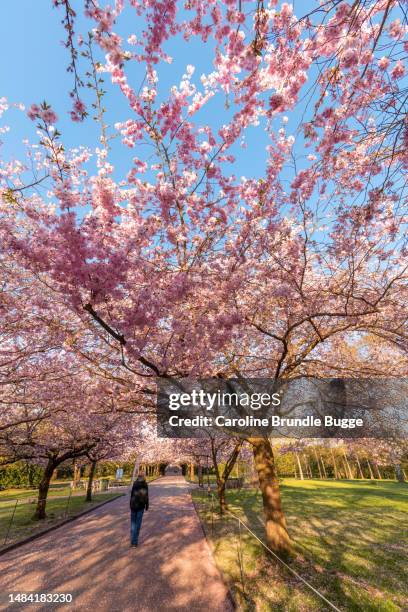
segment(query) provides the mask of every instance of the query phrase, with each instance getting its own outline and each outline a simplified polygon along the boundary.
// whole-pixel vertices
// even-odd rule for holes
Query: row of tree
[[[102,134],[94,147],[85,141],[69,150],[56,112],[47,103],[33,104],[27,113],[37,128],[23,160],[3,159],[0,172],[1,364],[3,378],[1,390],[0,453],[5,462],[21,460],[45,463],[36,516],[44,517],[46,496],[53,471],[69,459],[87,457],[91,461],[133,452],[139,443],[148,447],[142,453],[174,457],[187,452],[157,438],[152,422],[157,378],[210,377],[257,377],[287,380],[300,376],[337,377],[401,377],[407,374],[407,267],[406,212],[407,127],[406,123],[404,13],[394,1],[327,3],[297,17],[288,3],[191,1],[187,4],[172,0],[164,12],[161,1],[115,3],[115,9],[84,1],[91,34],[81,36],[82,55],[74,45],[75,14],[68,0],[53,3],[65,7],[67,40],[74,80],[72,120],[86,120],[86,103],[79,96],[88,96]],[[273,447],[268,437],[248,436],[246,441],[253,456],[263,500],[268,545],[279,554],[289,553],[291,545],[281,504]],[[197,39],[203,47],[204,75],[196,79],[193,66],[181,66],[181,81],[167,88],[169,52],[175,50],[174,82],[184,57],[179,35],[189,44]],[[210,442],[220,496],[243,441]],[[105,100],[117,91],[129,109],[121,122],[108,126]],[[121,14],[128,28],[135,24],[144,34],[122,33]],[[222,472],[215,456],[225,452]],[[9,103],[1,99],[0,113],[8,111]],[[112,85],[100,83],[105,73]]]

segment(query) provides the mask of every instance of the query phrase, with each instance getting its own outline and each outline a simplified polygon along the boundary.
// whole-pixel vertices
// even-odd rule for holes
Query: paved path
[[[0,557],[0,593],[2,597],[9,592],[24,591],[72,593],[74,603],[67,605],[51,605],[24,606],[24,610],[68,610],[108,612],[123,612],[192,611],[231,612],[232,608],[224,585],[214,562],[192,504],[187,485],[183,477],[163,477],[150,485],[150,510],[145,512],[138,548],[129,548],[129,496],[123,497],[69,524]],[[3,598],[1,610],[16,610],[16,605],[5,607]]]

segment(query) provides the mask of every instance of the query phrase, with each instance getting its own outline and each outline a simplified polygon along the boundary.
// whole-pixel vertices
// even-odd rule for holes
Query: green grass
[[[382,481],[374,485],[367,481],[323,481],[313,480],[301,481],[286,479],[282,485],[282,498],[289,531],[295,546],[296,556],[290,565],[341,610],[368,612],[392,612],[408,610],[408,581],[406,576],[408,556],[408,485]],[[243,557],[241,573],[238,561],[239,541],[237,522],[230,518],[221,518],[210,512],[210,506],[202,492],[193,491],[193,496],[208,536],[213,542],[217,563],[231,585],[241,609],[263,611],[275,610],[305,612],[329,609],[286,569],[265,555],[260,544],[243,528],[241,535]],[[262,502],[259,492],[253,489],[245,489],[240,491],[230,490],[227,495],[230,510],[238,516],[263,540]]]
[[[26,499],[29,500],[36,499],[38,494],[38,489],[34,488],[31,489],[27,488],[11,488],[0,491],[0,507],[5,502],[10,502],[13,506],[16,499],[22,500]],[[71,491],[70,484],[71,481],[52,481],[48,495],[49,498],[63,496],[69,496]],[[73,496],[84,496],[86,489],[85,478],[81,481],[85,483],[85,487],[75,489],[71,494]],[[130,479],[122,479],[121,484],[125,486],[130,486]],[[106,480],[113,480],[112,478],[106,477]]]
[[[211,485],[215,485],[217,481],[216,480],[216,476],[212,474],[211,473],[207,479],[207,474],[203,475],[203,483],[206,487],[209,479]],[[189,474],[185,474],[185,479],[189,482],[196,483],[197,485],[198,481],[198,477],[195,473],[193,481],[190,479]]]
[[[0,505],[8,501],[13,502],[17,499],[21,500],[30,499],[35,499],[38,494],[38,489],[27,489],[19,488],[17,489],[7,489],[0,492]],[[51,484],[49,492],[49,497],[68,496],[70,492],[70,487],[69,483],[60,483],[56,484]],[[83,495],[84,489],[77,491]]]
[[[33,520],[33,516],[36,505],[34,499],[35,491],[30,491],[31,495],[21,495],[15,511],[7,539],[5,545],[5,539],[12,517],[13,510],[15,505],[16,495],[14,495],[14,502],[5,495],[1,495],[0,500],[0,550],[4,546],[18,541],[59,522],[66,518],[73,516],[88,508],[95,506],[102,502],[117,496],[117,493],[102,493],[94,495],[92,502],[85,502],[85,493],[77,496],[71,496],[68,504],[68,498],[51,496],[48,500],[46,510],[47,514],[47,518],[41,521]],[[27,503],[27,498],[34,501]]]

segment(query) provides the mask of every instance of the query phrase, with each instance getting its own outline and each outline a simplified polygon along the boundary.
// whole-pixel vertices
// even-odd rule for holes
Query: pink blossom
[[[395,65],[393,69],[391,71],[391,77],[394,79],[398,79],[404,76],[405,74],[405,68],[403,62],[400,60],[398,60]]]
[[[42,111],[41,111],[40,115],[43,120],[46,124],[51,125],[55,124],[58,120],[58,118],[56,114],[52,109],[48,108]]]
[[[378,65],[381,70],[386,70],[388,67],[390,63],[390,59],[384,56],[378,60]]]
[[[28,117],[33,121],[39,118],[40,114],[40,109],[37,104],[32,104],[30,108],[27,113]]]
[[[270,107],[272,111],[281,110],[283,110],[284,97],[281,93],[276,93],[271,96],[269,100]]]
[[[399,19],[395,19],[390,25],[388,29],[389,33],[391,37],[398,40],[399,39],[403,38],[405,33],[405,29],[403,25],[401,23]]]
[[[86,116],[87,115],[86,108],[85,104],[78,98],[76,98],[73,105],[73,109],[70,114],[71,118],[72,121],[79,122],[83,120]]]
[[[85,112],[86,108],[83,102],[78,98],[77,98],[74,103],[74,105],[73,107],[76,112],[82,114]]]
[[[350,68],[358,64],[359,62],[359,56],[358,52],[356,48],[351,48],[346,50],[343,54],[341,58],[341,64],[346,68]]]

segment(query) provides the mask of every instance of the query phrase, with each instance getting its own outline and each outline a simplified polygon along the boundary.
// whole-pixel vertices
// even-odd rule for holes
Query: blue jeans
[[[139,510],[137,511],[131,510],[131,545],[137,545],[143,517],[144,510]]]

